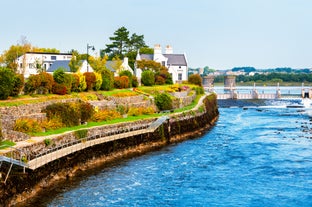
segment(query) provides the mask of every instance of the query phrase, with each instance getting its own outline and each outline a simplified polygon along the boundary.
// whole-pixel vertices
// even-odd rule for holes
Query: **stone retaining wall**
[[[191,138],[199,135],[195,132],[209,129],[219,114],[215,95],[204,99],[204,107],[200,107],[197,111],[193,111],[173,115],[168,122],[166,122],[155,131],[151,133],[143,134],[112,141],[90,147],[54,161],[39,168],[33,171],[26,169],[27,173],[22,175],[19,173],[12,172],[6,184],[0,182],[0,204],[7,206],[16,204],[16,200],[21,197],[24,199],[40,182],[48,183],[55,175],[67,177],[71,175],[74,170],[84,166],[89,161],[98,158],[102,158],[110,155],[121,159],[127,154],[120,156],[116,156],[130,149],[137,149],[136,152],[138,156],[141,152],[141,148],[136,148],[143,144],[146,146],[150,146],[150,150],[158,148],[151,146],[164,146],[164,142],[169,143],[176,138],[174,137],[186,135],[184,139]],[[102,133],[108,130],[123,130],[132,126],[141,125],[148,125],[151,120],[128,123],[123,123],[115,125],[98,127],[89,129],[87,133]],[[68,135],[59,135],[52,139],[54,140],[56,145],[60,144],[69,140],[76,139],[72,131],[68,133]],[[46,148],[41,142],[25,150],[33,151],[38,153],[42,149]],[[1,168],[2,172],[7,172],[9,166],[5,162]]]
[[[20,133],[7,133],[13,131],[14,126],[17,119],[26,118],[33,119],[38,121],[42,121],[46,119],[46,114],[42,112],[47,106],[56,103],[60,103],[75,102],[81,99],[75,98],[71,99],[51,100],[44,102],[23,105],[17,106],[4,107],[0,107],[0,124],[2,132],[4,139],[8,139],[15,142],[23,140],[27,136],[20,136]],[[125,105],[129,107],[148,107],[153,106],[153,101],[150,99],[146,99],[142,94],[137,96],[125,97],[106,97],[106,99],[99,101],[89,101],[94,107],[98,107],[100,109],[115,109],[119,105]]]

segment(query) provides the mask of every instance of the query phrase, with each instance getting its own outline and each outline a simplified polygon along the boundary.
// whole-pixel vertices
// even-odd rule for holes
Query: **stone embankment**
[[[34,170],[28,169],[24,173],[22,168],[15,166],[6,183],[0,183],[0,206],[9,206],[21,202],[37,193],[57,180],[65,180],[79,172],[99,165],[103,165],[121,159],[142,154],[152,150],[158,149],[170,143],[177,142],[187,139],[197,137],[206,131],[213,125],[219,114],[216,97],[212,94],[204,97],[201,101],[199,105],[192,110],[180,113],[170,114],[167,120],[154,131],[131,136],[101,143],[67,155],[42,166]],[[87,135],[98,135],[99,138],[110,130],[119,133],[133,130],[146,128],[154,122],[155,118],[143,120],[133,122],[97,127],[87,129]],[[43,141],[37,142],[32,138],[23,146],[23,151],[27,151],[30,159],[46,150],[47,146],[45,146]],[[77,139],[74,131],[63,134],[50,137],[56,146],[60,146],[67,142],[70,142]],[[1,169],[2,181],[6,171],[10,166],[6,163],[2,163]]]

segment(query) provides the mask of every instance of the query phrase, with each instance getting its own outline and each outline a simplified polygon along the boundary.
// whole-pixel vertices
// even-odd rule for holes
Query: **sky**
[[[159,0],[155,1],[147,0],[53,0],[0,0],[0,16],[2,27],[0,34],[0,53],[21,42],[22,37],[26,37],[33,46],[58,49],[62,52],[67,52],[73,49],[77,50],[81,53],[87,53],[87,44],[95,46],[96,51],[104,49],[106,44],[112,43],[109,39],[117,29],[123,26],[132,34],[144,35],[144,39],[149,48],[159,43],[164,50],[166,45],[171,45],[175,54],[185,53],[190,67],[194,68],[207,66],[214,69],[230,69],[234,67],[252,66],[258,69],[282,67],[303,68],[312,68],[312,0],[172,0]]]

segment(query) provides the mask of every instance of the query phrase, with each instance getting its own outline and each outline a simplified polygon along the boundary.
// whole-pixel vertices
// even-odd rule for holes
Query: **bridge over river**
[[[308,87],[302,87],[304,86],[299,87],[295,86],[291,87],[268,87],[264,86],[258,87],[255,86],[251,87],[245,86],[241,86],[243,87],[204,87],[206,91],[213,92],[217,93],[217,99],[281,99],[304,98],[312,98],[312,88]]]

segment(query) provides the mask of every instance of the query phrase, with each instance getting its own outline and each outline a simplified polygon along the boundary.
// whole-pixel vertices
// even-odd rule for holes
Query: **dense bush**
[[[85,91],[87,87],[86,79],[84,75],[81,73],[77,73],[77,74],[79,77],[79,82],[77,91],[82,92],[80,91]]]
[[[165,78],[164,79],[161,75],[157,75],[155,78],[155,84],[158,85],[164,85],[166,81]]]
[[[18,96],[23,88],[24,86],[24,76],[21,74],[15,74],[14,82],[13,87],[13,88],[10,95],[13,96]]]
[[[141,79],[142,84],[146,86],[153,86],[155,83],[155,79],[154,72],[149,70],[146,70],[142,72]]]
[[[131,72],[127,70],[122,70],[119,74],[120,77],[125,76],[127,76],[129,81],[129,86],[126,88],[132,87],[133,83],[132,85],[133,80],[133,76]]]
[[[205,92],[203,87],[199,86],[198,87],[194,87],[193,90],[195,90],[197,95],[204,94]]]
[[[38,89],[36,90],[40,89],[38,90],[43,90],[42,93],[44,94],[49,93],[53,90],[52,89],[54,83],[54,79],[52,75],[48,73],[44,72],[40,73],[39,72],[40,85]]]
[[[96,81],[95,79],[95,84],[93,88],[96,92],[97,91],[101,89],[102,83],[103,81],[101,73],[94,73],[95,75]]]
[[[59,68],[53,72],[53,76],[55,83],[58,83],[55,85],[62,84],[60,85],[65,86],[67,91],[65,92],[69,94],[71,91],[73,82],[76,80],[72,74],[68,74],[64,72],[66,70],[63,68]],[[55,94],[59,94],[61,93],[57,93]]]
[[[82,130],[78,130],[74,132],[75,135],[77,139],[83,139],[87,137],[88,130],[86,129],[80,129]]]
[[[70,103],[55,103],[45,107],[47,108],[43,111],[46,113],[48,120],[49,120],[56,117],[60,119],[65,126],[76,126],[80,124],[80,113],[73,108]]]
[[[112,120],[114,119],[121,118],[121,115],[115,110],[101,110],[93,114],[92,118],[91,119],[92,121],[97,122]]]
[[[80,116],[81,122],[87,122],[92,116],[94,112],[93,106],[90,103],[81,101],[78,104],[79,109],[80,107]]]
[[[121,81],[121,84],[122,88],[129,88],[130,86],[130,81],[128,76],[122,76],[120,77]]]
[[[17,119],[14,126],[14,131],[17,131],[27,133],[31,132],[33,133],[42,131],[42,130],[41,126],[39,122],[35,120],[27,118],[23,118],[21,119]]]
[[[34,94],[32,93],[44,94],[51,93],[49,92],[53,91],[54,79],[52,75],[45,72],[41,72],[41,73],[34,75],[32,75],[30,76],[25,84],[24,88],[24,92],[27,94]]]
[[[139,85],[139,84],[138,80],[136,76],[133,76],[132,79],[132,87],[138,87]]]
[[[200,86],[202,86],[202,79],[199,74],[193,74],[189,76],[188,81],[189,83],[194,84]]]
[[[61,117],[53,117],[41,123],[42,127],[43,128],[47,131],[51,130],[55,130],[61,128],[65,126],[62,122],[63,121],[59,118]]]
[[[114,77],[114,88],[119,89],[123,88],[121,86],[122,84],[121,83],[121,79],[118,75],[118,77]]]
[[[114,74],[110,71],[107,69],[105,69],[101,71],[102,79],[102,84],[101,89],[104,90],[108,91],[113,89],[114,87]]]
[[[155,103],[159,110],[169,110],[173,108],[172,100],[169,94],[165,93],[162,93],[155,96]]]
[[[131,107],[128,112],[127,114],[130,116],[148,115],[156,113],[155,112],[155,111],[153,107]]]
[[[52,90],[53,94],[64,95],[66,94],[68,90],[67,91],[67,87],[63,84],[55,83],[54,84],[52,88]]]
[[[87,103],[80,101],[79,102],[69,103],[55,103],[48,106],[46,108],[44,111],[47,115],[48,120],[50,120],[54,118],[59,118],[64,125],[67,126],[76,126],[81,124],[81,122],[85,122],[89,120],[92,116],[94,112],[94,110],[92,106],[88,103]]]
[[[114,80],[114,87],[120,89],[125,88],[129,88],[129,78],[126,76],[122,76],[120,77],[115,77]]]
[[[63,68],[59,68],[53,72],[53,77],[55,82],[61,84],[65,83],[65,69]]]
[[[161,70],[157,75],[161,76],[165,81],[165,84],[173,84],[172,77],[172,75],[167,71],[169,70]]]
[[[73,76],[72,82],[71,91],[75,92],[79,92],[80,91],[79,89],[80,77],[79,75],[74,73],[73,75],[72,73],[72,78]]]
[[[0,99],[3,100],[7,99],[10,94],[12,93],[16,77],[14,72],[10,69],[4,68],[0,68]]]
[[[39,88],[41,84],[41,80],[39,75],[30,75],[25,84],[24,88],[24,92],[27,94],[31,94],[35,93],[38,88]]]
[[[85,78],[87,86],[86,90],[88,91],[93,89],[95,85],[96,81],[96,77],[94,73],[92,72],[86,72],[83,74],[85,77]]]

